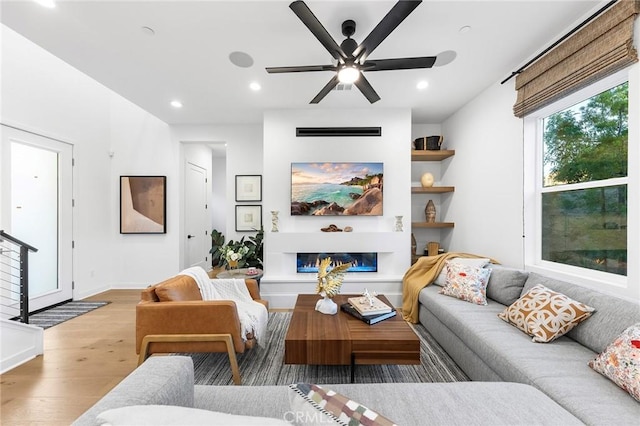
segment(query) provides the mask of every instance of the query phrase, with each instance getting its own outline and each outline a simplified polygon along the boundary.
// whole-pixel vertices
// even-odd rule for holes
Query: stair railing
[[[38,249],[0,230],[0,296],[2,308],[8,308],[7,313],[15,312],[19,315],[12,315],[22,322],[28,325],[29,319],[29,252],[37,252]],[[19,303],[19,313],[16,307],[17,300]]]

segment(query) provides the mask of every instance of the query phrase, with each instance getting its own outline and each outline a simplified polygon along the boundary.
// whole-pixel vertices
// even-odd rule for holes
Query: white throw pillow
[[[212,425],[216,424],[234,426],[292,426],[287,422],[276,418],[243,416],[187,407],[159,405],[140,405],[136,406],[128,406],[104,411],[97,416],[97,423],[103,426],[146,426],[179,425],[183,426]]]
[[[467,266],[483,268],[490,262],[490,258],[454,258],[447,261]],[[447,268],[446,263],[439,275],[433,283],[442,287],[446,285],[447,272]]]

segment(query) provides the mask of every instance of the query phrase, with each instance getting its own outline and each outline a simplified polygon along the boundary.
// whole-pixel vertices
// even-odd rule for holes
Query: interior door
[[[206,179],[207,173],[206,169],[187,161],[185,169],[185,186],[184,190],[185,198],[185,267],[201,266],[206,270],[210,270],[209,257],[209,251],[211,244],[208,227],[207,188],[207,183]]]
[[[73,295],[72,272],[72,145],[11,127],[2,125],[2,211],[0,228],[17,238],[37,248],[39,252],[29,253],[29,311],[35,311],[71,299]]]

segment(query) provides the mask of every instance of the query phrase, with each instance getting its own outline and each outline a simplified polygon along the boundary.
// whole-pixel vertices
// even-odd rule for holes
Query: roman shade
[[[634,21],[640,10],[640,0],[620,0],[610,8],[532,64],[516,77],[517,100],[514,109],[515,116],[522,117],[591,83],[638,61],[637,52],[633,45]]]

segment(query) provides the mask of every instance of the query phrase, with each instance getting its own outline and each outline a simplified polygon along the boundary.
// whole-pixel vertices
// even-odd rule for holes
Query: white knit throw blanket
[[[248,290],[244,279],[211,279],[203,268],[199,267],[191,267],[180,272],[179,275],[186,275],[192,277],[196,282],[200,290],[203,300],[233,300],[236,304],[239,318],[242,330],[243,341],[247,340],[247,334],[253,333],[259,346],[264,346],[267,328],[268,318],[268,313],[266,307],[262,304],[253,300]]]

